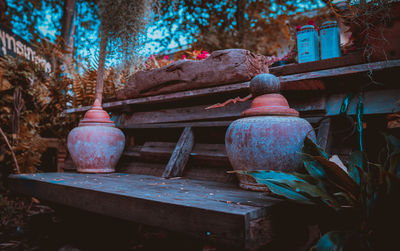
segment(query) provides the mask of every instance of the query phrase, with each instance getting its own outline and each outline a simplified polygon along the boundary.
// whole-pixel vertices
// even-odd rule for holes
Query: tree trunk
[[[107,42],[108,38],[101,26],[100,30],[101,36],[100,45],[99,60],[97,73],[96,84],[96,90],[95,99],[99,100],[100,104],[102,103],[102,98],[104,83],[104,74],[105,60],[107,52],[106,50],[107,48]]]
[[[237,0],[237,4],[235,16],[237,24],[237,28],[238,36],[237,35],[238,47],[241,48],[246,48],[244,47],[245,27],[245,15],[246,1],[244,0]]]
[[[63,11],[63,15],[61,19],[61,34],[62,42],[61,40],[62,45],[62,49],[65,49],[68,44],[71,34],[73,23],[74,12],[76,3],[76,0],[66,0],[65,2],[64,0]]]
[[[8,9],[7,1],[5,0],[0,0],[0,23],[5,26],[11,29],[12,27],[10,20],[10,18],[6,15],[7,7]]]

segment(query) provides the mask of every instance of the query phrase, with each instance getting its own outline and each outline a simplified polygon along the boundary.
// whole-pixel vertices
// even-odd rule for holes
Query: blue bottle
[[[319,41],[318,32],[313,25],[304,25],[297,33],[297,37],[298,59],[298,63],[302,63],[320,60],[319,59]]]
[[[331,58],[340,57],[341,53],[340,52],[340,31],[338,25],[336,21],[325,21],[320,28],[320,33],[321,55],[321,59],[327,59]]]

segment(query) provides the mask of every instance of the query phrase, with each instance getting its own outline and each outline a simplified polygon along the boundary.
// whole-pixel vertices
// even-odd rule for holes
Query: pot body
[[[77,171],[88,173],[106,173],[115,171],[115,167],[123,151],[125,143],[125,137],[121,130],[112,126],[99,123],[91,123],[93,124],[76,127],[72,130],[68,136],[68,141],[67,146],[73,161],[77,168]]]
[[[295,171],[302,166],[301,153],[306,135],[315,141],[315,133],[312,127],[306,120],[293,116],[253,116],[240,119],[233,122],[229,127],[226,133],[225,142],[227,154],[234,170],[252,171],[261,170],[271,170],[287,172]],[[259,191],[267,191],[266,187],[256,183],[254,179],[245,175],[238,174],[241,188]]]

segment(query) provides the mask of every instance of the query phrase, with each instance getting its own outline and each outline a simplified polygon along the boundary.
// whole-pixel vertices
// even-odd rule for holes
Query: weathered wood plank
[[[165,123],[170,122],[178,122],[198,120],[227,119],[232,118],[236,118],[240,116],[241,112],[250,107],[250,102],[243,102],[245,103],[229,104],[226,106],[220,108],[205,110],[210,105],[203,105],[191,107],[185,107],[170,109],[166,109],[153,111],[137,112],[129,114],[122,114],[121,116],[120,123],[116,126],[124,128],[131,125],[138,124]]]
[[[136,145],[135,146],[131,146],[126,148],[123,153],[124,156],[135,157],[141,157],[141,153],[140,153],[142,146]]]
[[[296,74],[305,72],[316,71],[335,68],[340,67],[365,63],[366,61],[361,52],[354,53],[335,58],[328,59],[310,62],[298,64],[293,64],[275,67],[270,67],[270,73],[278,76]]]
[[[144,104],[154,104],[164,102],[170,102],[192,98],[207,96],[213,93],[228,93],[246,90],[250,89],[249,88],[249,82],[240,83],[234,84],[194,90],[183,91],[174,93],[138,98],[134,99],[130,99],[112,102],[102,104],[103,108],[107,110],[119,108],[127,105]],[[88,110],[92,106],[83,106],[85,107],[74,108],[68,109],[63,112],[63,114],[84,112]]]
[[[309,72],[290,75],[283,76],[279,77],[281,83],[312,79],[322,78],[336,76],[341,76],[369,71],[373,71],[391,68],[396,67],[400,67],[400,60],[391,60],[389,61],[385,61],[356,65],[342,67],[330,69]]]
[[[131,160],[127,161],[123,161],[121,160],[117,167],[118,172],[119,172],[144,175],[150,175],[158,177],[161,177],[165,169],[165,163],[152,163],[140,161],[133,161]]]
[[[197,180],[214,181],[233,184],[237,185],[238,181],[236,175],[227,172],[233,170],[231,166],[227,164],[219,166],[213,166],[208,164],[202,165],[192,165],[189,160],[188,165],[183,174],[183,176],[192,179]]]
[[[190,159],[183,173],[183,177],[196,180],[214,181],[233,184],[237,184],[238,182],[236,176],[233,174],[227,173],[228,171],[232,171],[232,167],[226,163],[219,166],[206,164],[193,163]],[[120,172],[132,174],[149,175],[161,177],[165,169],[166,163],[159,163],[136,161],[122,161],[122,163],[120,162],[117,168],[117,171]]]
[[[248,91],[249,87],[249,82],[240,83],[227,85],[201,89],[196,90],[184,91],[168,94],[131,99],[107,103],[103,103],[103,108],[107,110],[112,109],[119,108],[126,105],[141,104],[149,104],[174,101],[179,100],[183,100],[188,98],[199,97],[221,93],[227,93],[239,91]],[[311,72],[281,76],[279,77],[282,85],[282,90],[288,89],[293,90],[297,88],[292,87],[299,84],[295,81],[314,79],[352,74],[370,71],[382,70],[387,68],[400,67],[400,60],[391,60],[387,61],[377,62],[372,63],[348,66],[337,68]],[[74,108],[65,110],[63,114],[84,112],[91,108],[89,105],[84,107]]]
[[[167,123],[156,123],[150,124],[146,123],[142,124],[132,124],[128,125],[124,124],[125,125],[118,124],[118,127],[122,129],[133,129],[154,128],[183,128],[189,126],[194,128],[195,127],[226,127],[230,125],[234,120],[228,120],[224,121],[219,121],[189,122]],[[315,123],[320,122],[318,121],[322,118],[320,117],[304,117],[308,122],[312,124]]]
[[[230,125],[233,121],[234,120],[226,120],[222,121],[214,121],[194,122],[188,122],[168,123],[164,123],[144,124],[136,124],[124,126],[119,125],[120,128],[140,129],[143,128],[182,128],[190,126],[191,127],[226,127]]]
[[[19,175],[10,176],[10,186],[13,191],[18,192],[44,200],[92,212],[103,214],[144,224],[163,228],[173,231],[183,232],[190,235],[223,244],[233,245],[239,248],[248,248],[251,242],[248,238],[250,221],[266,216],[269,212],[268,208],[276,204],[279,200],[267,197],[262,193],[241,190],[234,185],[217,182],[177,179],[169,180],[151,176],[123,174],[119,173],[107,174],[48,173]],[[254,238],[261,238],[257,234]]]
[[[129,114],[123,113],[119,122],[120,123],[116,125],[121,128],[128,128],[136,124],[148,124],[157,123],[178,122],[198,120],[229,119],[233,118],[234,119],[239,118],[242,112],[250,107],[252,101],[250,100],[245,102],[233,104],[229,104],[223,107],[212,109],[206,109],[209,105],[202,105],[190,107],[185,107],[152,111],[136,112]],[[294,103],[290,106],[300,112],[319,112],[324,113],[326,106],[326,100],[324,96],[309,98],[307,101],[303,100],[295,100],[291,103],[289,99],[289,104]]]
[[[168,178],[177,177],[181,176],[188,161],[189,157],[194,145],[194,135],[191,127],[185,127],[178,141],[169,161],[166,167],[162,176],[164,178]]]
[[[224,144],[195,144],[190,154],[190,158],[193,159],[209,160],[229,163]],[[172,142],[146,142],[141,148],[139,153],[141,157],[148,159],[155,159],[159,158],[164,160],[170,158],[174,150],[176,144]],[[125,155],[125,151],[123,154]]]
[[[400,110],[400,107],[398,106],[398,102],[400,99],[400,89],[393,89],[391,90],[381,90],[365,92],[363,96],[364,110],[365,115],[379,114],[383,114],[392,113]],[[327,109],[326,116],[334,116],[339,114],[341,105],[346,94],[337,94],[329,97],[327,103]],[[347,113],[349,115],[355,115],[358,101],[358,94],[356,94],[351,101],[348,108]]]
[[[128,79],[127,84],[123,89],[118,91],[117,98],[122,99],[133,98],[143,96],[157,95],[163,93],[173,92],[219,85],[248,81],[252,79],[253,77],[262,73],[268,73],[268,65],[266,56],[254,54],[247,50],[243,49],[226,49],[212,52],[209,57],[204,60],[199,61],[189,60],[180,60],[163,67],[149,71],[139,71],[135,73]]]

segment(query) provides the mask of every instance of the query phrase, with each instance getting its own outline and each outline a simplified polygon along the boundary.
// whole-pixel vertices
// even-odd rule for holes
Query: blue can
[[[319,41],[318,32],[313,25],[306,25],[301,28],[301,30],[297,32],[297,37],[298,59],[298,63],[302,63],[320,60],[319,59]]]
[[[341,53],[340,52],[340,31],[338,25],[336,21],[325,21],[320,28],[320,33],[321,55],[321,59],[327,59],[331,58],[340,57]]]

